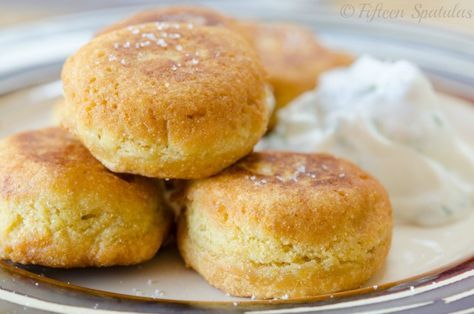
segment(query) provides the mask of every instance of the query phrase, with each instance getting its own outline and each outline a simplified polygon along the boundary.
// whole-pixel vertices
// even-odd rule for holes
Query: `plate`
[[[32,309],[57,312],[98,313],[112,313],[116,311],[135,313],[163,311],[170,312],[186,310],[233,311],[247,310],[267,313],[329,311],[377,311],[381,308],[391,311],[445,309],[450,311],[467,308],[474,303],[474,214],[466,219],[446,226],[427,228],[396,222],[393,243],[386,266],[364,286],[356,290],[293,300],[273,300],[263,301],[231,297],[210,286],[196,272],[185,268],[173,243],[162,249],[152,261],[138,266],[72,270],[57,270],[40,267],[21,267],[4,261],[0,263],[0,300],[4,300],[5,308],[18,309],[20,305]],[[237,3],[206,3],[234,15],[248,17],[247,11],[264,19],[291,20],[311,26],[327,45],[360,55],[366,53],[385,59],[407,59],[419,65],[430,78],[439,92],[446,94],[443,109],[465,139],[471,142],[474,137],[473,113],[474,91],[473,52],[461,48],[468,47],[472,39],[458,34],[418,26],[399,24],[368,24],[345,20],[332,12],[310,4],[273,6],[271,10],[255,10],[255,4],[245,1]],[[20,131],[56,124],[52,108],[61,98],[61,84],[57,79],[63,60],[89,39],[94,30],[140,8],[122,8],[55,19],[43,23],[0,32],[0,45],[9,49],[0,51],[0,138]],[[453,96],[464,99],[466,102],[451,102]]]

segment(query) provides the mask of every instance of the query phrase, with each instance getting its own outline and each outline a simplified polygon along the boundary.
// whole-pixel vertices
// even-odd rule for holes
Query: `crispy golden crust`
[[[165,238],[171,223],[171,214],[163,207],[159,187],[153,180],[136,176],[115,174],[109,171],[93,158],[87,149],[59,127],[18,134],[0,141],[0,258],[24,264],[35,264],[62,268],[96,266],[125,265],[140,263],[153,257]]]
[[[353,164],[328,155],[264,152],[252,154],[214,177],[190,182],[183,193],[182,200],[185,210],[180,219],[178,233],[178,245],[185,262],[200,273],[213,285],[233,295],[263,298],[308,296],[354,288],[362,284],[382,266],[389,250],[392,226],[391,208],[386,192],[378,182]]]
[[[315,87],[318,77],[322,72],[335,67],[349,65],[353,59],[348,55],[332,51],[324,47],[317,41],[313,32],[301,26],[287,23],[275,23],[241,22],[240,27],[244,35],[253,45],[262,61],[269,76],[269,81],[273,88],[276,102],[276,109],[283,107],[292,100],[302,93]],[[276,123],[274,115],[270,125]]]
[[[66,100],[66,105],[63,124],[79,138],[95,157],[111,170],[162,178],[199,178],[214,174],[249,153],[265,131],[268,123],[269,110],[266,99],[264,70],[253,50],[244,39],[237,34],[223,28],[170,23],[151,23],[111,32],[98,37],[83,47],[65,63],[62,74]]]
[[[194,6],[171,6],[169,7],[159,7],[142,11],[130,17],[115,23],[99,31],[97,35],[99,35],[128,26],[153,22],[171,22],[190,23],[199,26],[217,26],[240,31],[239,25],[235,19],[224,15],[218,12],[204,7]]]

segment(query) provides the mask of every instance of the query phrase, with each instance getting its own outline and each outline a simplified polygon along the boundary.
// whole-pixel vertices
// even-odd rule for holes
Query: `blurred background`
[[[65,58],[89,40],[96,31],[118,20],[148,7],[183,4],[208,6],[236,18],[290,21],[306,25],[316,32],[317,36],[326,47],[356,55],[368,54],[382,59],[395,60],[402,58],[417,64],[428,74],[435,86],[449,87],[449,83],[443,81],[447,73],[455,74],[464,80],[462,93],[470,94],[472,83],[464,77],[470,75],[473,60],[470,56],[474,53],[474,0],[263,0],[192,0],[182,1],[158,0],[0,0],[0,45],[10,49],[0,49],[0,94],[14,88],[29,86],[57,79]],[[435,50],[455,53],[433,54]],[[462,59],[459,55],[468,56]],[[450,58],[449,62],[442,57]]]
[[[394,22],[413,23],[436,26],[470,34],[474,34],[474,0],[468,0],[330,0],[255,0],[253,1],[241,1],[243,6],[248,6],[249,11],[256,10],[262,7],[275,7],[293,10],[316,10],[327,9],[332,10],[341,15],[341,19],[349,19],[360,22],[364,21],[369,23],[374,20],[381,20],[392,23]],[[195,4],[201,1],[170,1],[148,0],[16,0],[0,0],[0,29],[24,23],[36,21],[56,16],[95,10],[127,6],[171,4],[181,3],[190,4]],[[233,1],[221,0],[220,4]]]

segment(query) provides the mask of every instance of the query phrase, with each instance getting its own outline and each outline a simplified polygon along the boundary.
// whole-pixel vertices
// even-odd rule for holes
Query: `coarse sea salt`
[[[181,38],[181,34],[177,33],[172,33],[168,34],[168,37],[172,39],[177,39]]]
[[[130,28],[128,29],[132,32],[131,33],[136,35],[136,34],[140,33],[140,30],[137,28]]]
[[[251,180],[255,186],[259,186],[263,185],[267,183],[267,180],[265,179],[259,179],[254,175],[250,176],[247,176],[247,178]]]
[[[163,47],[167,47],[167,43],[166,42],[163,38],[159,38],[156,42],[158,46]]]
[[[144,38],[155,41],[156,39],[157,41],[157,36],[156,38],[155,34],[151,33],[143,33],[142,36]]]

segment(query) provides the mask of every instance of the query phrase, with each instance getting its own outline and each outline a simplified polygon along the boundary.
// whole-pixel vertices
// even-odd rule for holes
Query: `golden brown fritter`
[[[58,127],[17,134],[0,141],[0,258],[24,264],[38,264],[43,266],[69,268],[74,267],[103,266],[136,264],[152,258],[161,245],[168,232],[172,218],[171,212],[164,208],[160,188],[153,180],[137,176],[113,174],[95,159],[80,142]]]
[[[83,47],[65,63],[62,74],[66,101],[63,124],[82,141],[95,157],[111,170],[161,178],[202,178],[216,173],[233,163],[250,152],[266,130],[271,109],[267,103],[264,70],[252,48],[241,36],[224,28],[172,23],[149,23],[110,32],[96,38]]]
[[[358,287],[371,277],[384,263],[390,246],[392,226],[391,206],[386,191],[377,181],[352,163],[325,154],[311,154],[263,152],[254,153],[217,175],[206,179],[191,181],[184,191],[181,202],[184,206],[184,212],[180,219],[178,233],[178,245],[186,264],[198,271],[211,284],[235,296],[255,296],[259,298],[292,297],[303,297],[349,289]]]

